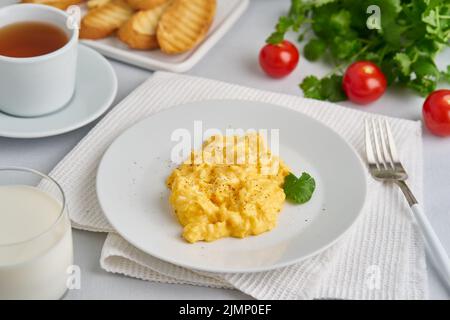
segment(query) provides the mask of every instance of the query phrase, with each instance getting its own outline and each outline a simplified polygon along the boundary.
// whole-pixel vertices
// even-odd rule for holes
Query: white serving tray
[[[147,69],[152,70],[164,70],[174,72],[184,72],[190,69],[207,53],[234,24],[248,6],[250,0],[217,0],[217,12],[212,26],[203,42],[199,44],[196,48],[186,53],[177,55],[168,55],[163,53],[159,50],[146,51],[134,50],[130,49],[114,36],[100,40],[82,40],[81,42],[96,50],[105,56],[127,63]],[[21,2],[18,0],[6,0],[5,5]]]

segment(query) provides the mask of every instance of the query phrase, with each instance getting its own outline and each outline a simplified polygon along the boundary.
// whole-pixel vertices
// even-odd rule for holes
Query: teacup
[[[33,117],[45,115],[56,111],[63,107],[71,100],[75,90],[78,35],[78,29],[71,27],[69,15],[63,11],[46,5],[28,4],[18,4],[0,8],[0,28],[16,23],[29,22],[43,22],[51,24],[61,29],[67,36],[68,40],[66,44],[60,48],[47,54],[32,57],[20,58],[0,55],[0,111],[19,117]]]

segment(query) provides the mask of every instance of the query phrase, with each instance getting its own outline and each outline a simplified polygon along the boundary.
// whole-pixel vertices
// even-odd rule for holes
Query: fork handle
[[[438,238],[431,225],[424,213],[422,206],[415,202],[411,207],[414,217],[423,234],[432,257],[435,261],[438,270],[441,274],[448,287],[450,287],[450,263],[449,258],[445,249],[442,244]]]

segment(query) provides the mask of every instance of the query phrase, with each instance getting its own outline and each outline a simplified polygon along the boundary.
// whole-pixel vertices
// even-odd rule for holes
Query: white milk
[[[73,262],[72,238],[70,224],[66,212],[60,217],[62,205],[50,195],[36,188],[28,186],[0,186],[0,299],[59,299],[67,289],[66,283],[68,278],[67,269]]]

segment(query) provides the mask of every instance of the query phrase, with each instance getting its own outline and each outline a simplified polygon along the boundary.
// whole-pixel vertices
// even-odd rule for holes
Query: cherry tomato
[[[431,93],[426,99],[423,106],[423,115],[424,121],[427,127],[433,134],[441,136],[450,136],[450,90],[446,89],[440,89],[442,90],[437,90]]]
[[[259,56],[259,61],[260,65],[265,72],[270,76],[275,78],[279,78],[283,77],[287,75],[293,71],[297,65],[299,60],[299,53],[296,47],[290,42],[285,40],[280,43],[275,45],[271,44],[266,44],[261,50]]]
[[[373,102],[383,95],[386,89],[387,82],[383,73],[374,63],[367,61],[359,61],[350,65],[347,69],[343,78],[343,88],[348,97],[352,102],[360,104],[367,104]]]

